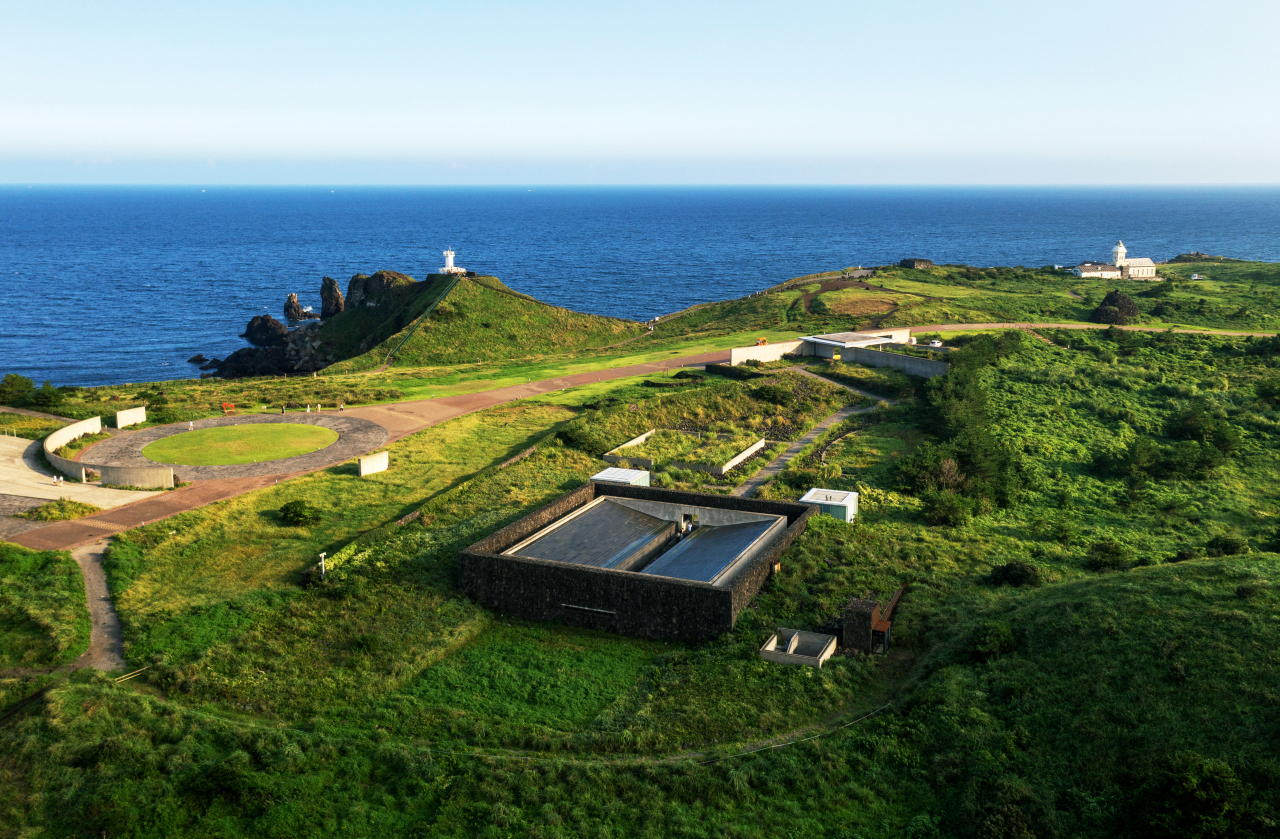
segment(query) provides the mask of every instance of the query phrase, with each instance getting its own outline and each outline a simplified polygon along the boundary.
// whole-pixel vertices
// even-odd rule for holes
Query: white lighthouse
[[[1118,267],[1124,267],[1127,263],[1127,250],[1122,241],[1118,241],[1112,250],[1113,259],[1112,264]]]
[[[462,267],[458,267],[454,265],[455,252],[450,249],[443,252],[445,259],[445,265],[441,268],[439,273],[444,274],[465,274],[466,270]]]

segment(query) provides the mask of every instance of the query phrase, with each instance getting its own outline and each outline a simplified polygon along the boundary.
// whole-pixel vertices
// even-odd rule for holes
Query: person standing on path
[[[189,431],[194,430],[194,426],[193,421],[189,421]]]
[[[282,405],[280,414],[284,414],[286,410],[284,405]]]

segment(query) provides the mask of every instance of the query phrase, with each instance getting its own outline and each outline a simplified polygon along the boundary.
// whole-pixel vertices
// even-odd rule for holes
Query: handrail
[[[463,276],[459,274],[449,275],[448,287],[444,291],[411,326],[404,337],[390,352],[384,361],[384,365],[389,363],[394,358],[396,353],[403,347],[416,331],[423,321],[431,315],[439,304],[452,292]]]

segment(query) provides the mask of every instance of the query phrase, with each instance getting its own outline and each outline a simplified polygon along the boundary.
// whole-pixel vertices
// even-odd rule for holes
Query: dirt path
[[[73,550],[72,555],[80,567],[85,582],[87,603],[92,622],[90,648],[71,665],[72,669],[90,668],[102,671],[120,670],[125,667],[121,626],[109,593],[103,562],[103,552],[106,546],[105,540]]]
[[[999,322],[997,323],[958,323],[907,327],[911,333],[946,331],[1004,329],[1052,329],[1087,330],[1110,329],[1110,324],[1077,323]],[[1182,334],[1203,334],[1212,335],[1270,337],[1277,333],[1268,332],[1224,331],[1218,330],[1194,329],[1175,327],[1171,331]],[[1117,328],[1129,331],[1150,332],[1168,332],[1172,327],[1164,326],[1118,326]]]

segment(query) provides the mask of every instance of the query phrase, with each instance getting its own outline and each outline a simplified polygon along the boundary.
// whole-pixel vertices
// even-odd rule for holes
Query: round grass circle
[[[338,433],[328,428],[314,425],[275,423],[262,423],[214,427],[185,432],[160,439],[143,447],[142,454],[149,459],[162,463],[199,466],[244,464],[277,460],[303,455],[325,448],[338,440]]]

